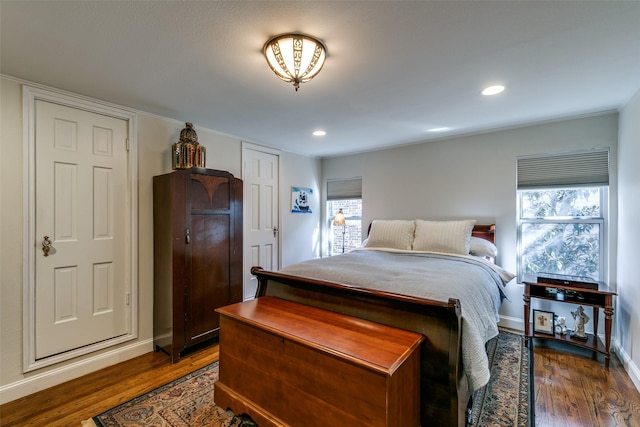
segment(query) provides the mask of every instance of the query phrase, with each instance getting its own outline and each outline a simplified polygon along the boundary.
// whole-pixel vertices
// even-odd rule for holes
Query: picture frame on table
[[[534,332],[539,333],[554,335],[555,333],[555,326],[554,313],[549,311],[539,310],[533,309],[533,328]]]

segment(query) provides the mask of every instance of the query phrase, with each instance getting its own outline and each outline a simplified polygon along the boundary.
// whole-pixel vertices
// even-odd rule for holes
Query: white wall
[[[637,306],[640,299],[640,267],[638,263],[638,250],[637,246],[640,236],[640,222],[637,217],[640,210],[640,169],[637,164],[640,159],[640,92],[639,90],[621,112],[620,117],[618,182],[619,188],[618,235],[617,282],[617,307],[615,315],[619,345],[617,352],[638,389],[640,389],[640,311]]]
[[[152,176],[171,172],[170,145],[177,141],[185,122],[138,112],[138,165],[139,289],[138,339],[108,350],[98,352],[26,374],[22,374],[23,240],[23,186],[22,83],[14,79],[0,77],[0,221],[0,317],[0,404],[5,402],[79,376],[100,368],[152,350],[153,251],[152,204]],[[294,218],[283,208],[281,215],[283,225],[281,234],[282,256],[281,262],[285,264],[317,256],[315,235],[319,226],[319,211],[303,218]],[[241,140],[202,128],[194,123],[200,143],[207,147],[207,168],[228,171],[241,178]],[[318,190],[320,179],[320,160],[282,152],[281,157],[281,200],[290,207],[291,186],[306,186]]]
[[[287,239],[282,241],[281,250],[281,267],[297,262],[320,257],[320,220],[323,210],[321,205],[320,178],[321,160],[289,153],[282,153],[281,160],[287,164],[287,168],[281,175],[285,184],[281,186],[281,213],[280,217],[282,236],[287,236]],[[292,213],[292,187],[312,188],[313,193],[309,198],[309,204],[313,213]]]
[[[554,122],[483,134],[423,143],[404,147],[323,160],[323,181],[352,176],[362,176],[363,196],[363,230],[374,219],[449,219],[472,218],[481,223],[496,223],[496,241],[499,251],[498,263],[512,272],[516,270],[516,157],[533,154],[563,152],[596,147],[610,147],[613,171],[610,191],[613,219],[617,199],[615,175],[618,125],[617,112]],[[512,282],[508,287],[510,302],[505,302],[501,308],[502,325],[523,330],[522,286]],[[570,317],[568,305],[553,307],[553,311]]]

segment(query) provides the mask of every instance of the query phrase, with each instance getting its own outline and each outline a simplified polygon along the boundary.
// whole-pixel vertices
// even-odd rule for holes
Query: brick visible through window
[[[362,213],[362,199],[342,199],[340,200],[332,200],[327,202],[327,208],[329,223],[329,253],[331,256],[340,254],[344,252],[348,252],[354,248],[360,246],[362,242],[362,227],[361,223]],[[346,222],[345,226],[333,226],[333,220],[340,209],[342,209]]]

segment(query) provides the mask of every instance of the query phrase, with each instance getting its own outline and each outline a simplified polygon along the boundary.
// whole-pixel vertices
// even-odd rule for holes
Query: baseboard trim
[[[616,339],[612,339],[612,348],[615,353],[620,361],[637,390],[640,392],[640,370],[636,364],[633,361],[629,355],[619,344],[619,341]]]
[[[115,364],[153,351],[153,339],[142,340],[120,348],[101,353],[89,358],[27,377],[15,382],[0,387],[0,404],[4,404],[12,401],[46,389],[48,388]]]
[[[506,316],[501,315],[499,321],[498,326],[510,329],[524,332],[524,322],[522,318],[517,318]]]

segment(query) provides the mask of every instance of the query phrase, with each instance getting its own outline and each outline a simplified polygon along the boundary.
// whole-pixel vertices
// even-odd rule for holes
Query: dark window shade
[[[544,155],[533,157],[517,158],[517,189],[522,190],[540,188],[591,186],[609,186],[609,150],[603,149],[582,152],[554,155]]]
[[[327,200],[352,199],[357,199],[362,197],[362,181],[360,177],[359,179],[337,180],[327,181]]]

